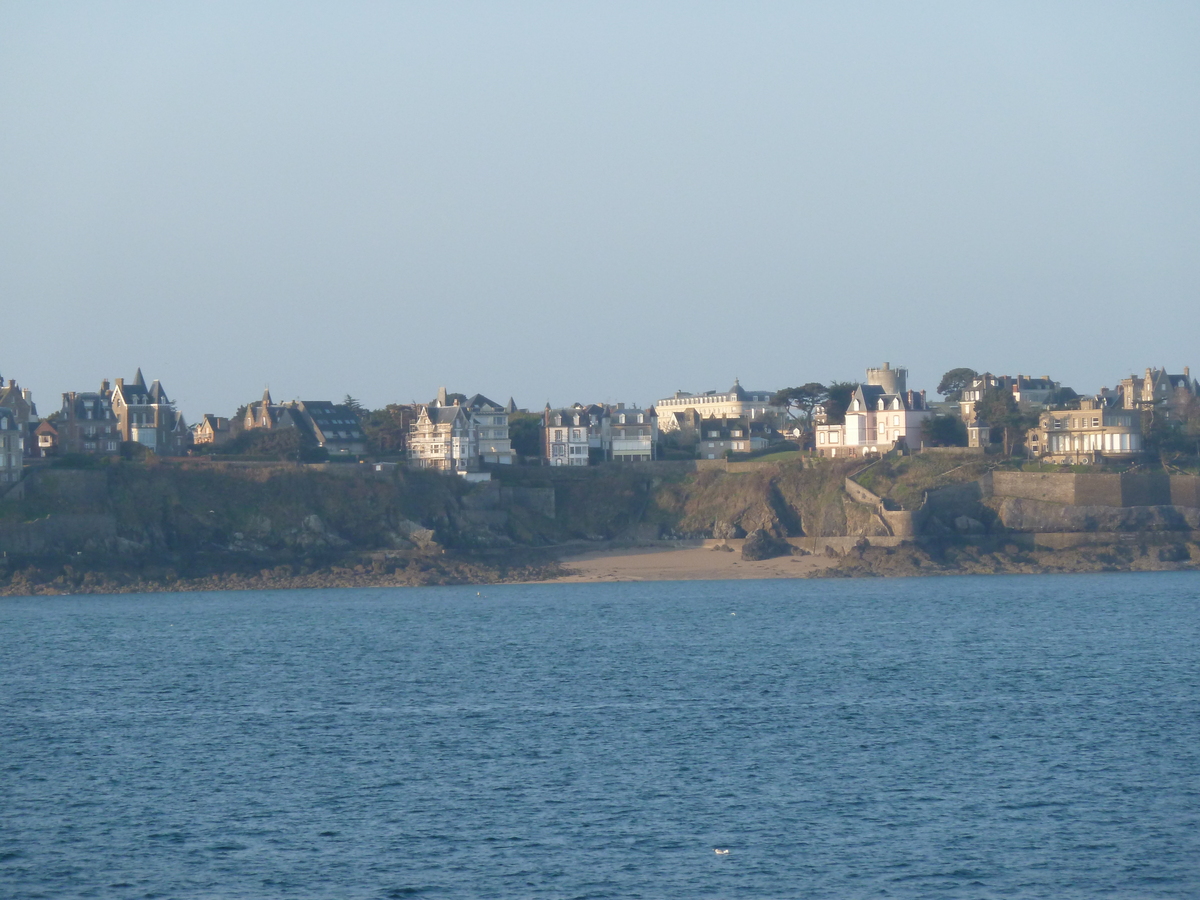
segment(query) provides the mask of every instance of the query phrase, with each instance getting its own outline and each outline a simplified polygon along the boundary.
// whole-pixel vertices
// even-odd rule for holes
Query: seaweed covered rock
[[[776,537],[764,529],[758,529],[751,533],[745,540],[742,550],[742,559],[752,561],[769,559],[781,556],[791,555],[793,548],[786,540]]]

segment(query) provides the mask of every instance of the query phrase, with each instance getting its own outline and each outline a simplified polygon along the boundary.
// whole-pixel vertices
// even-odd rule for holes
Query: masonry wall
[[[1200,476],[1172,475],[1155,472],[1138,472],[1119,474],[1101,474],[992,472],[992,495],[1002,498],[1009,497],[1072,506],[1097,506],[1122,507],[1174,505],[1200,508]]]

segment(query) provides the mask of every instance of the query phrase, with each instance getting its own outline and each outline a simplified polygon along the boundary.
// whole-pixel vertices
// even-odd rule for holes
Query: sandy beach
[[[635,548],[587,552],[563,558],[562,564],[571,574],[551,580],[564,583],[575,582],[749,579],[789,578],[807,577],[817,571],[836,564],[837,560],[815,555],[782,557],[759,561],[743,561],[740,549],[741,541],[729,541],[732,550],[715,549],[717,542],[709,541],[703,546],[680,548]]]

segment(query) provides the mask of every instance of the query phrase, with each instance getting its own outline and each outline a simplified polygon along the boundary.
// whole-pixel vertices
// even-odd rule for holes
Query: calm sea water
[[[81,597],[0,600],[0,895],[7,897],[351,898],[430,897],[1063,898],[1200,896],[1200,575],[1186,574],[525,586]]]

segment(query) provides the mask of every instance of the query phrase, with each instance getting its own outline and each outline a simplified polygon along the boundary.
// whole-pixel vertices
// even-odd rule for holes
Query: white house
[[[858,457],[868,454],[885,453],[903,444],[911,448],[919,447],[923,439],[923,425],[932,415],[923,392],[906,390],[907,368],[892,369],[886,362],[884,369],[867,369],[868,383],[859,384],[852,396],[843,423],[834,425],[820,420],[815,427],[815,448],[819,455],[831,457]]]

